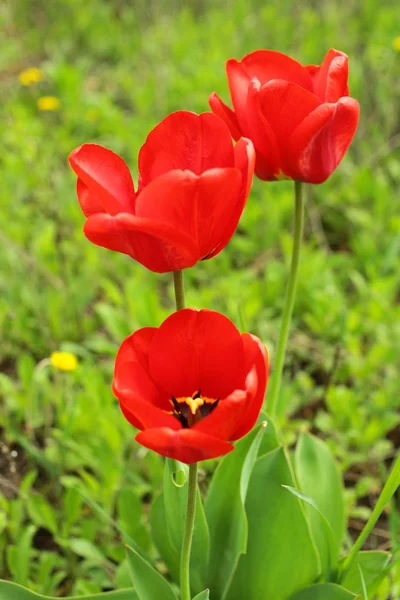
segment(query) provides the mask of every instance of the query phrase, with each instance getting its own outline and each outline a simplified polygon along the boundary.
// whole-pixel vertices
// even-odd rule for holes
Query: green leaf
[[[153,600],[157,599],[168,600],[177,600],[176,596],[173,590],[167,580],[137,553],[132,549],[127,546],[127,556],[133,583],[138,596],[139,600]]]
[[[283,448],[278,448],[257,460],[251,477],[245,506],[248,522],[248,536],[247,553],[240,557],[240,561],[227,595],[227,600],[271,598],[275,600],[286,600],[292,593],[314,581],[319,573],[318,557],[302,507],[298,498],[287,492],[281,485],[294,485],[290,467]]]
[[[81,538],[76,538],[70,540],[68,545],[73,552],[79,556],[93,561],[97,563],[102,564],[107,563],[107,559],[103,554],[93,543],[88,540]]]
[[[162,492],[152,503],[150,511],[150,522],[152,538],[157,549],[161,557],[167,566],[171,577],[175,582],[179,582],[180,560],[180,553],[177,552],[173,546],[166,525],[166,521],[164,501],[164,495]]]
[[[179,563],[183,539],[187,503],[188,483],[188,466],[171,459],[167,459],[165,465],[163,500],[165,513],[163,527],[166,531],[174,556],[172,563]],[[209,532],[201,497],[198,490],[195,522],[191,558],[191,582],[192,590],[197,591],[204,589],[205,585],[205,575],[209,553]]]
[[[386,575],[388,571],[388,564],[391,556],[387,553],[382,551],[365,551],[359,553],[351,568],[342,582],[343,586],[355,593],[361,594],[363,590],[362,581],[360,574],[360,568],[367,590],[368,596],[372,596],[376,591],[382,580]]]
[[[38,494],[31,493],[28,497],[27,506],[29,515],[34,523],[39,526],[42,526],[54,534],[56,534],[58,528],[56,514],[54,510],[44,497]]]
[[[28,578],[31,561],[32,549],[32,541],[37,529],[34,525],[29,525],[22,533],[15,546],[9,547],[9,551],[12,551],[12,560],[15,567],[13,570],[15,573],[15,578],[17,582],[23,585],[28,584]]]
[[[119,494],[117,503],[118,509],[119,522],[122,530],[134,537],[135,533],[141,522],[142,514],[142,505],[137,495],[131,488],[124,488]]]
[[[318,515],[319,515],[322,526],[322,528],[325,533],[326,542],[328,551],[327,553],[328,559],[334,558],[331,555],[331,549],[335,544],[335,537],[334,533],[330,524],[322,513],[314,500],[299,490],[290,486],[283,485],[282,487],[286,489],[291,493],[302,500],[315,510]],[[331,561],[329,559],[329,565]],[[327,570],[330,572],[330,569]]]
[[[209,600],[209,590],[207,589],[202,592],[194,597],[193,600]]]
[[[342,587],[331,583],[326,583],[322,584],[315,584],[303,589],[291,596],[289,600],[351,600],[357,598],[354,594]]]
[[[240,555],[246,552],[248,525],[244,507],[249,480],[256,460],[262,438],[266,429],[265,425],[256,428],[236,444],[235,450],[221,461],[213,477],[205,503],[206,516],[210,531],[210,558],[207,577],[207,582],[216,597],[222,599],[228,588],[239,560]]]
[[[261,442],[259,452],[259,456],[262,456],[270,452],[280,446],[278,439],[277,429],[273,421],[269,416],[262,412],[260,416],[259,424],[260,423],[267,421],[267,426]]]
[[[349,554],[344,560],[340,568],[341,576],[341,580],[345,579],[356,559],[364,543],[373,529],[385,507],[390,501],[400,484],[400,454],[394,464],[387,480],[375,506],[369,519],[353,546]]]
[[[7,581],[0,581],[0,600],[58,600],[55,598],[40,595],[18,585]],[[132,589],[128,589],[98,594],[75,597],[70,597],[69,600],[75,599],[78,600],[139,600],[133,588]]]
[[[363,573],[361,568],[359,564],[358,567],[361,582],[362,588],[362,594],[363,600],[368,600],[368,595],[365,581]]]
[[[64,517],[62,525],[63,529],[64,536],[67,537],[70,529],[75,522],[79,519],[81,513],[82,503],[82,497],[77,490],[72,487],[66,489],[64,497]]]
[[[306,511],[315,541],[320,554],[322,567],[325,573],[329,573],[337,561],[345,529],[345,512],[343,488],[342,480],[331,452],[324,442],[309,434],[302,434],[299,439],[295,454],[295,470],[300,489],[315,502],[319,512],[324,516],[331,528],[333,534],[327,534],[326,528],[321,527],[321,517],[310,504],[306,507]]]

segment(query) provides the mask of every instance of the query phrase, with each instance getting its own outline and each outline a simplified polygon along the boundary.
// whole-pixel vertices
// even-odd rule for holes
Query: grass
[[[75,179],[67,164],[67,154],[82,142],[95,141],[121,154],[136,174],[137,153],[150,129],[171,110],[207,111],[207,96],[214,89],[228,101],[224,61],[263,46],[288,53],[305,63],[319,63],[329,46],[341,49],[350,56],[350,91],[361,103],[361,122],[354,142],[342,165],[326,184],[308,190],[305,239],[299,287],[285,373],[281,419],[290,441],[300,429],[311,429],[327,440],[341,466],[347,487],[349,535],[354,535],[368,517],[400,441],[398,356],[400,348],[399,268],[400,248],[399,190],[400,186],[400,55],[392,43],[399,34],[397,2],[341,0],[308,3],[200,1],[192,3],[63,0],[56,3],[41,0],[3,1],[0,8],[2,34],[1,73],[1,155],[0,374],[0,491],[0,575],[46,594],[89,593],[124,585],[128,578],[121,542],[121,529],[153,554],[147,523],[148,502],[162,481],[162,460],[133,443],[133,429],[123,420],[110,391],[113,359],[121,340],[139,326],[159,324],[174,308],[170,275],[154,275],[124,256],[90,245],[81,232],[83,218],[75,196]],[[291,246],[292,183],[264,184],[256,180],[236,236],[222,254],[186,273],[188,305],[221,310],[242,327],[260,336],[274,355]],[[369,541],[370,547],[398,548],[399,514],[393,505]],[[79,357],[79,368],[72,373],[55,372],[46,360],[52,351],[69,349]],[[29,87],[21,86],[18,73],[31,66],[42,68],[45,79]],[[61,104],[56,111],[40,112],[37,102],[42,96],[55,96]],[[392,594],[399,594],[400,573],[392,575]]]

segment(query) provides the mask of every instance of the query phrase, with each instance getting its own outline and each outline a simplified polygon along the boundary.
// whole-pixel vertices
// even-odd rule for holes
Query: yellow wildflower
[[[59,352],[53,352],[50,357],[50,361],[53,366],[59,370],[64,371],[72,371],[76,369],[78,365],[77,359],[75,355],[69,352],[63,352],[57,351]]]
[[[44,78],[44,74],[39,68],[35,67],[31,67],[23,71],[19,74],[19,80],[22,86],[29,86],[36,83],[40,82]]]
[[[400,35],[393,40],[393,48],[398,51],[400,52]]]
[[[42,111],[52,111],[57,110],[60,106],[60,102],[58,98],[53,96],[42,96],[44,97],[40,97],[37,101],[37,104],[38,108]]]

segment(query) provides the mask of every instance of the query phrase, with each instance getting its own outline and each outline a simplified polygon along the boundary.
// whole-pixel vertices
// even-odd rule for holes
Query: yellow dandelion
[[[19,74],[19,80],[22,86],[29,86],[36,83],[40,82],[44,77],[44,75],[40,68],[35,67],[31,67],[23,71]]]
[[[395,50],[400,52],[400,35],[393,40],[393,47]]]
[[[50,357],[50,361],[53,366],[57,369],[63,371],[72,371],[76,369],[78,365],[78,361],[75,355],[69,352],[62,352],[58,351],[52,353]]]
[[[44,97],[40,97],[37,101],[37,105],[40,111],[52,111],[57,110],[60,106],[60,102],[58,98],[54,96],[42,96]]]

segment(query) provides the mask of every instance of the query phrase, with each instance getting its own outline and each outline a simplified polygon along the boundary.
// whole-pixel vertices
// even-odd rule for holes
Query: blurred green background
[[[342,164],[326,184],[308,189],[305,240],[297,300],[285,374],[281,420],[290,443],[299,430],[311,430],[328,441],[344,474],[349,520],[349,542],[363,526],[381,489],[400,439],[399,393],[400,297],[400,29],[398,1],[365,0],[293,2],[246,0],[229,1],[95,0],[1,0],[0,100],[1,104],[0,224],[0,575],[46,594],[86,594],[129,584],[119,530],[125,530],[152,554],[147,522],[148,503],[162,481],[162,459],[133,443],[134,431],[123,419],[110,390],[114,355],[123,338],[140,326],[157,325],[174,309],[171,276],[150,273],[127,257],[91,245],[82,234],[83,216],[75,196],[75,177],[67,165],[68,152],[88,140],[105,145],[124,156],[136,177],[137,153],[150,129],[169,112],[182,108],[199,112],[208,110],[207,97],[214,89],[228,102],[225,61],[261,47],[286,52],[304,63],[319,63],[330,46],[349,54],[351,95],[361,102],[361,119],[356,138]],[[260,336],[274,355],[291,246],[293,185],[289,182],[266,184],[256,180],[239,229],[227,248],[214,260],[199,264],[186,275],[188,305],[221,310],[242,327]],[[394,502],[369,541],[370,548],[399,549],[399,513]],[[70,373],[56,370],[47,358],[56,350],[73,351],[80,364]],[[395,572],[380,590],[380,600],[400,594]],[[32,67],[41,69],[31,84],[22,73]],[[213,467],[213,462],[203,465],[203,478]]]

